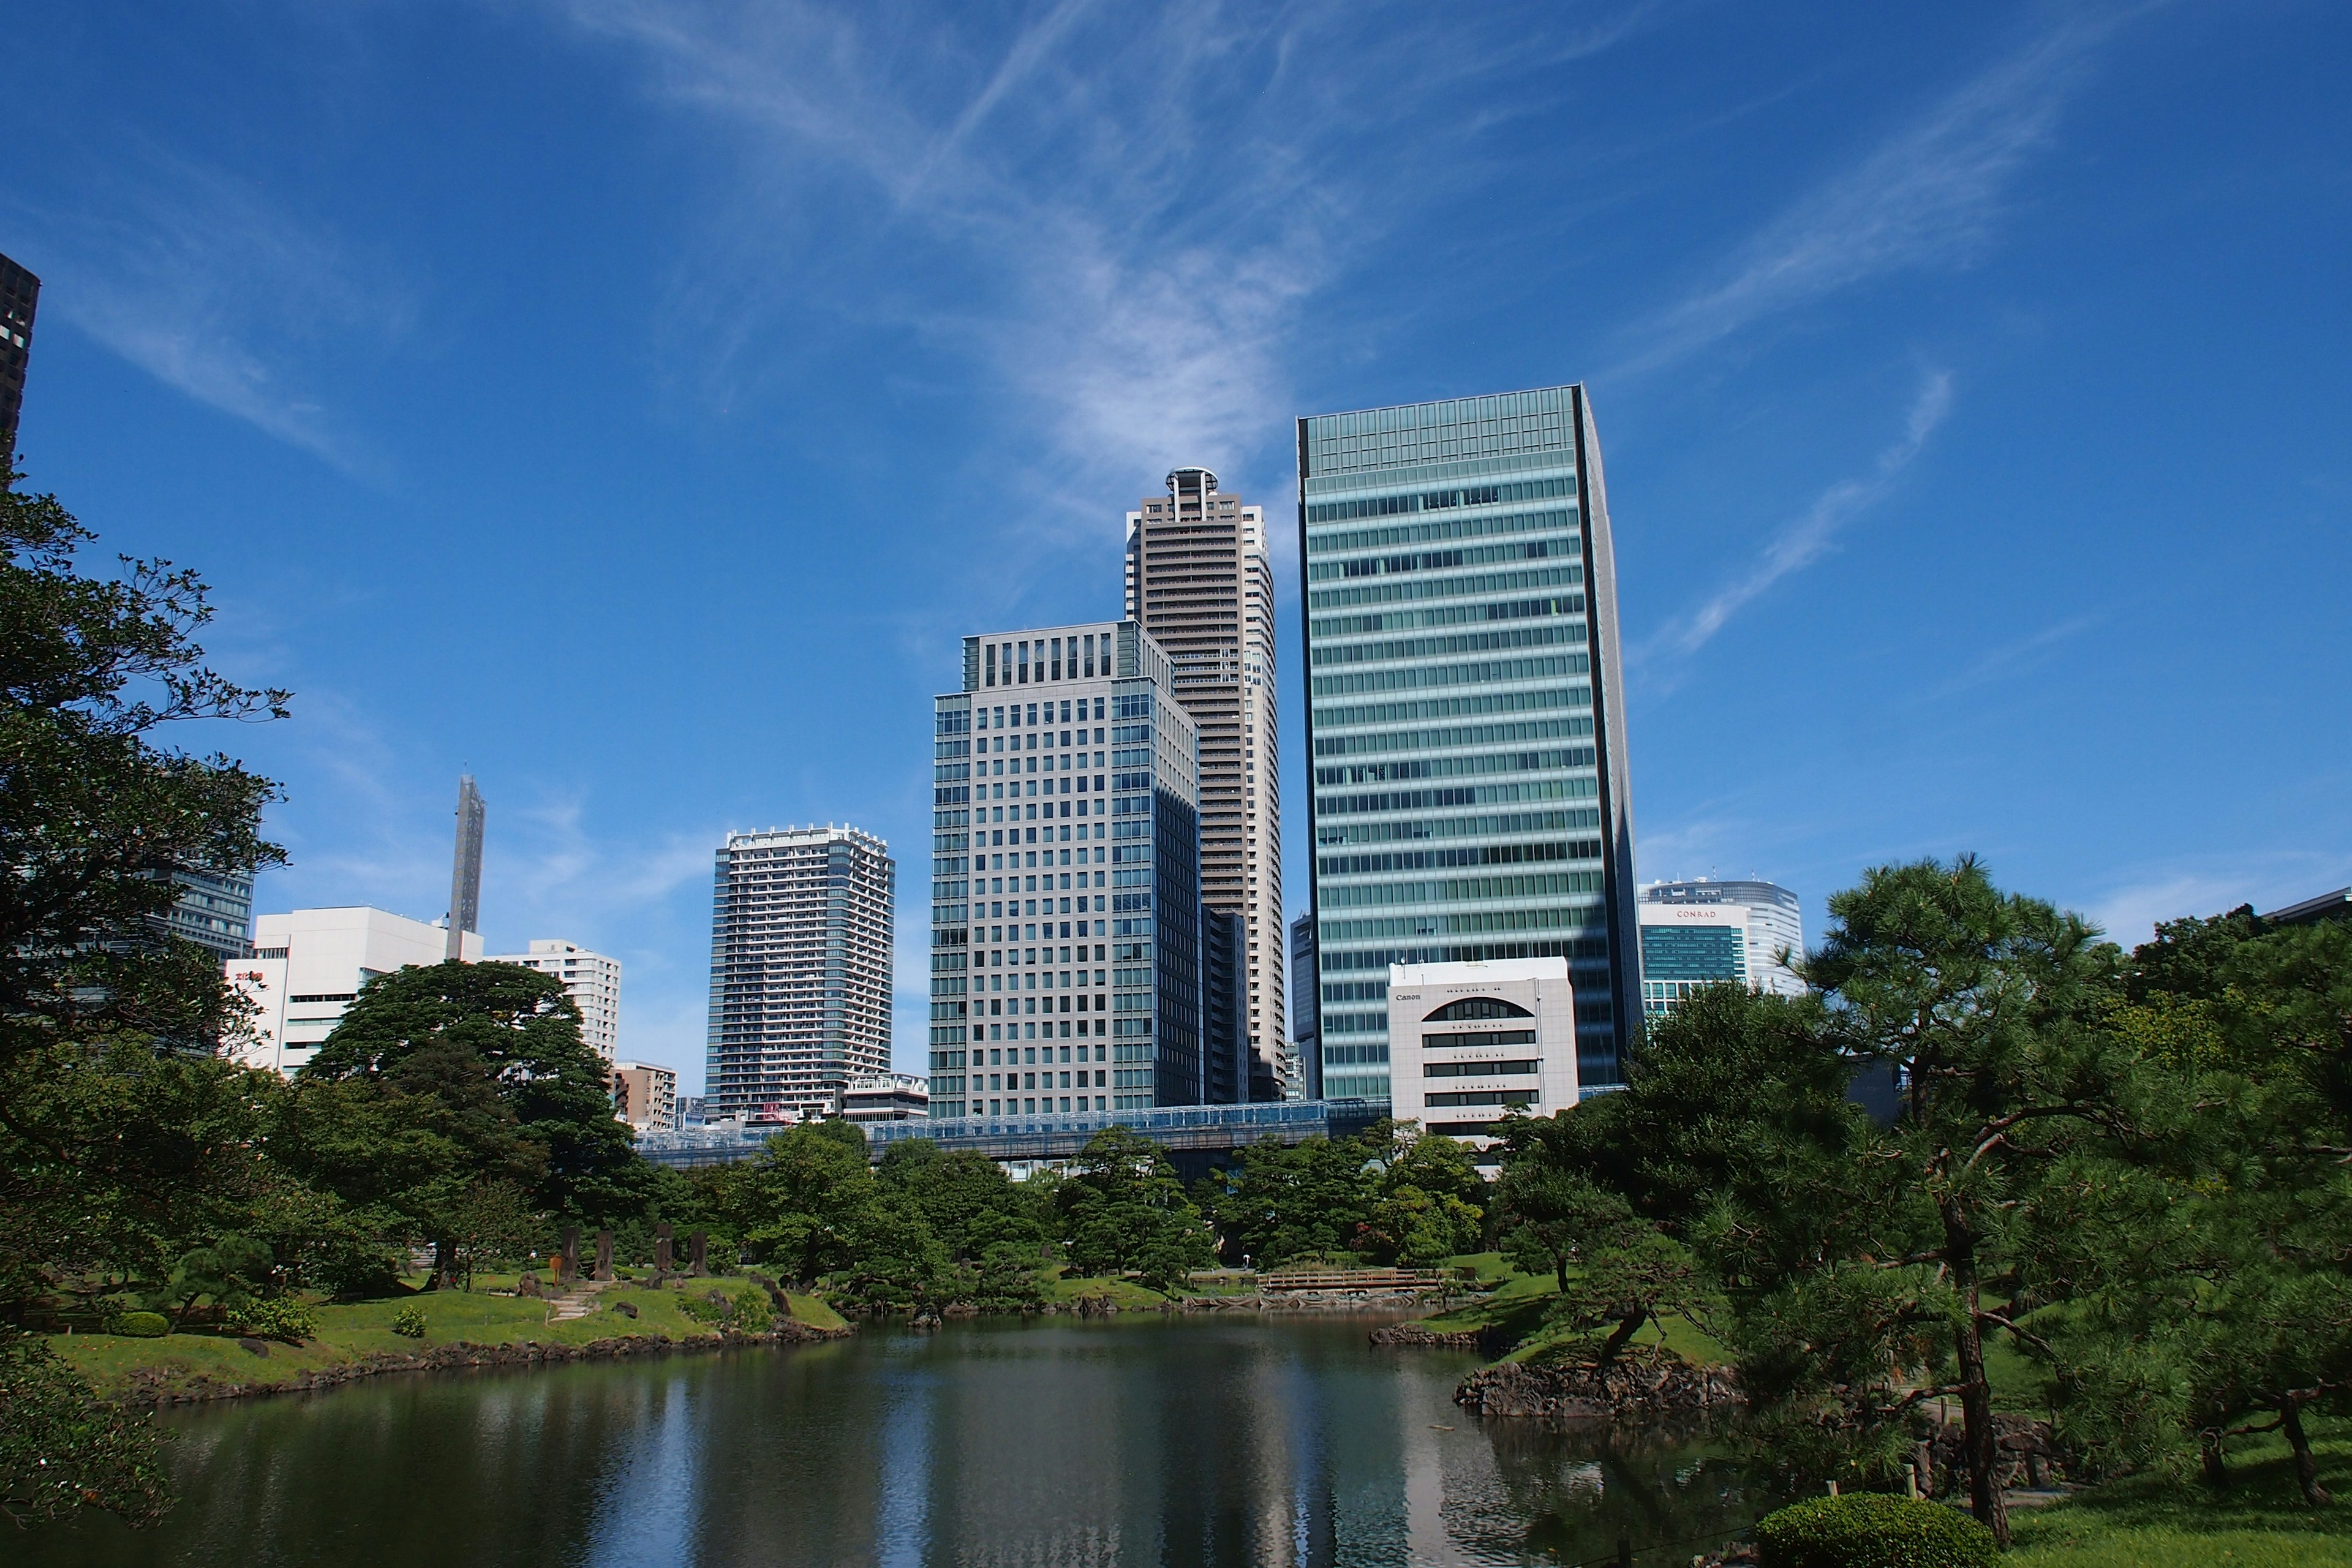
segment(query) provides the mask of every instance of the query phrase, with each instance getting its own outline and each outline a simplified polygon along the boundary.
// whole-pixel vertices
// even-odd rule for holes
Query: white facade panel
[[[1389,970],[1388,1009],[1391,1115],[1419,1123],[1424,1131],[1462,1138],[1483,1151],[1496,1142],[1488,1130],[1516,1105],[1534,1116],[1549,1116],[1577,1102],[1579,1093],[1575,998],[1566,958],[1552,958],[1394,965]]]

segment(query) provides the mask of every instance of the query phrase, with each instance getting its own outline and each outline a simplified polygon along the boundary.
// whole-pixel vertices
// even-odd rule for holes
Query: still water
[[[16,1538],[23,1564],[324,1564],[350,1568],[451,1563],[562,1568],[834,1564],[1335,1564],[1573,1563],[1609,1557],[1622,1536],[1643,1564],[1681,1563],[1768,1510],[1773,1500],[1717,1444],[1683,1435],[1548,1430],[1527,1421],[1484,1421],[1450,1403],[1452,1386],[1476,1361],[1469,1352],[1370,1348],[1361,1321],[1134,1318],[964,1322],[928,1335],[882,1329],[818,1347],[527,1373],[383,1378],[333,1392],[195,1409],[167,1417],[182,1503],[159,1530],[137,1534],[107,1521]]]

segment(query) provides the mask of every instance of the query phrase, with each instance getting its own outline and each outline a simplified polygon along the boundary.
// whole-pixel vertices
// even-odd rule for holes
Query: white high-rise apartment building
[[[482,962],[507,963],[529,968],[560,980],[582,1014],[583,1040],[610,1066],[616,1058],[622,966],[619,961],[562,940],[541,939],[530,941],[526,953],[490,956]]]
[[[1783,950],[1801,956],[1805,952],[1800,898],[1795,892],[1769,882],[1758,879],[1698,879],[1654,882],[1643,888],[1640,901],[1644,905],[1678,906],[1736,906],[1746,910],[1746,960],[1743,979],[1757,990],[1790,996],[1804,995],[1805,984],[1778,956]]]
[[[1203,908],[1242,917],[1246,952],[1246,1034],[1286,1098],[1299,1098],[1306,1081],[1286,1028],[1274,595],[1262,507],[1220,493],[1216,476],[1203,468],[1181,468],[1167,475],[1164,495],[1143,498],[1127,516],[1126,612],[1165,650],[1172,664],[1174,696],[1198,726],[1202,897]]]
[[[709,1117],[831,1114],[848,1080],[891,1070],[895,867],[884,840],[852,826],[814,826],[730,834],[717,854],[705,1112]]]
[[[231,960],[223,966],[232,986],[254,1006],[251,1023],[256,1037],[241,1053],[247,1066],[272,1068],[289,1076],[309,1061],[367,981],[408,967],[444,963],[449,935],[443,927],[362,905],[261,915],[256,922],[253,957]],[[461,956],[466,963],[481,960],[481,939],[475,933],[462,932]]]

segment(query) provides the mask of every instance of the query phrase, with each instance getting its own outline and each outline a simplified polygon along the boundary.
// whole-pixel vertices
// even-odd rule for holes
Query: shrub
[[[1939,1503],[1879,1494],[1862,1493],[1805,1500],[1769,1514],[1756,1526],[1759,1568],[1992,1568],[2000,1557],[1990,1531],[1973,1518]]]
[[[314,1311],[297,1299],[289,1295],[247,1301],[230,1312],[228,1319],[230,1325],[254,1336],[278,1339],[297,1343],[315,1336],[318,1329]]]
[[[774,1315],[772,1304],[765,1289],[756,1287],[737,1295],[728,1326],[740,1333],[767,1332],[773,1328]]]
[[[410,1338],[422,1340],[426,1331],[427,1322],[425,1310],[422,1304],[413,1302],[403,1306],[394,1312],[390,1325],[393,1332]]]
[[[170,1331],[170,1321],[163,1313],[142,1310],[119,1312],[107,1319],[105,1326],[109,1333],[121,1337],[157,1338],[165,1336]]]

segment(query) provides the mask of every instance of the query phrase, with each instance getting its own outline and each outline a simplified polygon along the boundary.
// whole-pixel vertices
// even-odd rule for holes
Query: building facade
[[[1321,1095],[1384,1099],[1390,1094],[1389,972],[1391,965],[1560,957],[1575,976],[1582,1085],[1613,1085],[1640,1010],[1639,943],[1612,552],[1597,436],[1583,387],[1573,385],[1300,419],[1298,426],[1299,523],[1304,574],[1320,1071]]]
[[[935,698],[935,827],[931,949],[930,1089],[934,1117],[1006,1116],[1200,1103],[1204,1095],[1196,729],[1173,692],[1171,661],[1139,625],[1128,621],[966,637],[961,689]]]
[[[929,1082],[922,1076],[893,1073],[853,1079],[845,1088],[839,1112],[843,1119],[858,1123],[883,1122],[929,1119]]]
[[[180,890],[173,906],[158,921],[163,933],[170,937],[196,942],[225,961],[245,958],[252,952],[252,910],[254,882],[250,876],[181,871],[173,876]]]
[[[612,1079],[615,1116],[640,1131],[669,1132],[679,1130],[677,1071],[658,1065],[633,1062],[613,1063]]]
[[[1765,880],[1695,879],[1656,881],[1641,889],[1644,922],[1647,906],[1739,908],[1745,911],[1745,973],[1739,977],[1758,990],[1785,995],[1804,995],[1805,984],[1779,956],[1783,951],[1798,956],[1805,952],[1801,900],[1795,892]]]
[[[883,840],[853,826],[814,826],[730,833],[717,855],[705,1109],[708,1118],[828,1115],[849,1079],[889,1071],[891,1058],[895,865]]]
[[[1323,1099],[1318,1037],[1319,989],[1315,948],[1315,922],[1311,912],[1298,916],[1289,925],[1289,1012],[1293,1055],[1299,1067],[1298,1092],[1304,1099]]]
[[[1748,910],[1740,905],[1660,903],[1645,901],[1639,908],[1643,971],[1643,1005],[1645,1016],[1665,1016],[1699,986],[1727,982],[1750,985]]]
[[[384,973],[442,963],[448,942],[443,927],[362,905],[263,915],[256,922],[252,955],[229,961],[224,967],[233,988],[250,1004],[253,1037],[239,1053],[247,1066],[269,1068],[289,1076],[310,1059],[366,983]],[[463,962],[478,962],[481,956],[480,938],[467,932],[461,949]]]
[[[1199,730],[1202,903],[1207,910],[1239,915],[1246,938],[1244,1026],[1256,1051],[1289,1095],[1300,1094],[1300,1077],[1286,1028],[1274,589],[1262,508],[1220,493],[1216,476],[1203,468],[1182,468],[1167,475],[1163,495],[1143,498],[1126,519],[1126,610],[1165,651],[1172,666],[1174,691]]]
[[[1426,1132],[1466,1139],[1482,1151],[1494,1145],[1496,1122],[1514,1110],[1548,1117],[1575,1103],[1580,1094],[1578,1016],[1569,963],[1564,957],[1392,966],[1386,1005],[1392,1072],[1391,1115],[1419,1122]]]
[[[448,933],[446,957],[457,958],[463,934],[478,932],[480,881],[486,822],[486,805],[471,775],[461,775],[454,846],[452,891],[446,923]]]
[[[482,962],[516,964],[559,979],[582,1015],[583,1040],[609,1065],[616,1061],[622,966],[620,961],[557,939],[530,940],[526,953],[492,955]]]
[[[0,255],[0,457],[14,458],[40,285],[38,277],[9,258]]]

